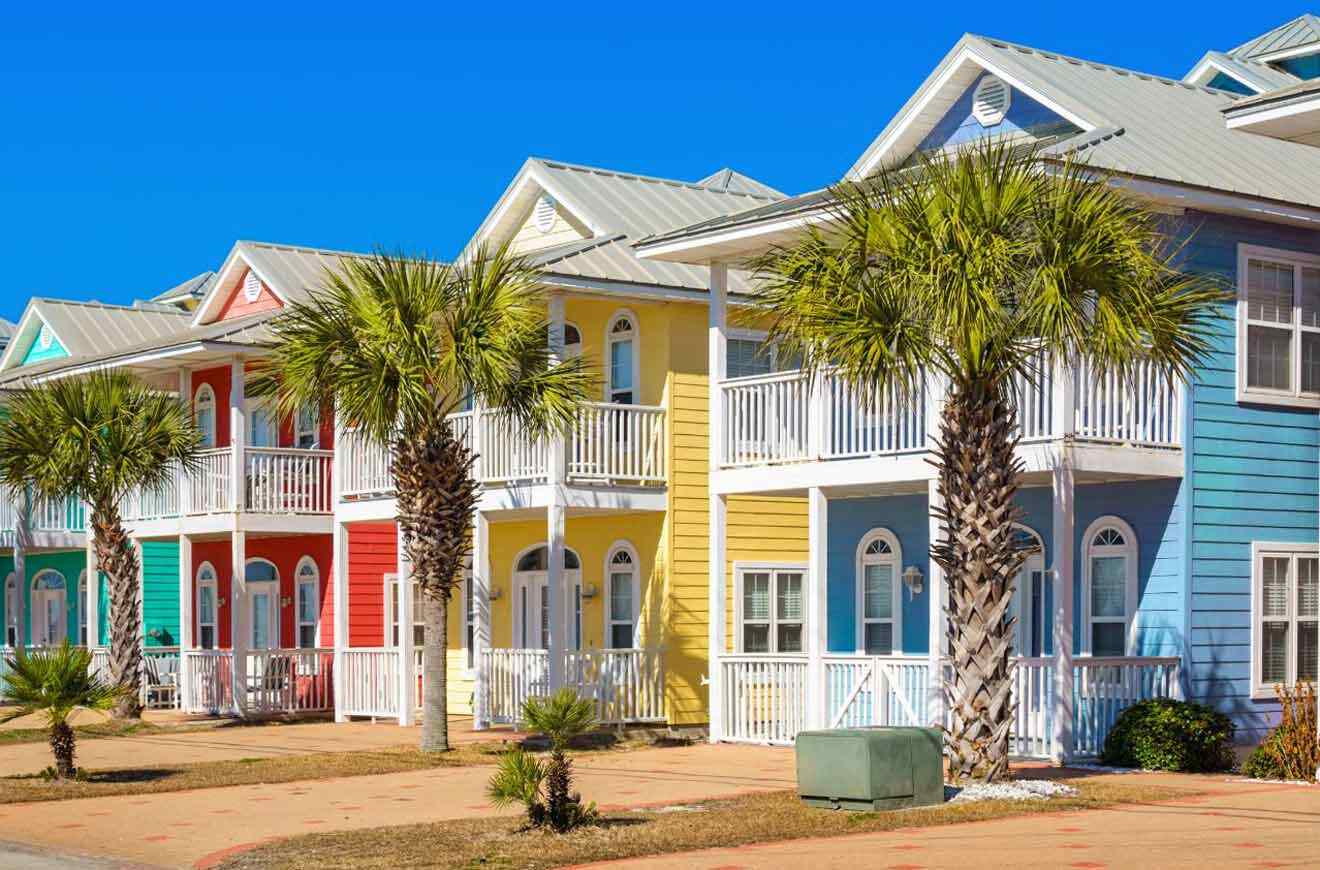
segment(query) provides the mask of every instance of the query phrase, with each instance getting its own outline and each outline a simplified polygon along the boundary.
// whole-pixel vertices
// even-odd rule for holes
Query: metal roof
[[[779,198],[783,196],[781,192],[770,187],[757,180],[742,174],[730,168],[724,168],[696,182],[698,186],[729,193],[740,193],[763,196],[771,198]]]
[[[1268,91],[1291,86],[1301,80],[1298,77],[1270,65],[1245,58],[1236,58],[1221,51],[1208,51],[1192,69],[1196,69],[1208,61],[1217,69],[1251,87],[1258,92]],[[1184,81],[1189,81],[1185,76]]]
[[[1314,45],[1320,46],[1320,19],[1312,14],[1306,13],[1276,28],[1241,45],[1229,52],[1232,56],[1240,58],[1253,58]]]
[[[151,298],[152,302],[164,303],[192,299],[199,299],[204,296],[208,286],[215,276],[215,271],[205,271]]]

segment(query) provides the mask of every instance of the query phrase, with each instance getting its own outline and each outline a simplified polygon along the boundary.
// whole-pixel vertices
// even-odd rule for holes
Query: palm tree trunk
[[[76,739],[74,731],[67,721],[59,721],[50,727],[49,742],[55,762],[54,767],[57,780],[64,780],[72,778],[75,773],[75,753]]]
[[[425,634],[423,664],[423,703],[421,749],[427,752],[446,752],[450,749],[447,716],[447,622],[448,600],[441,596],[436,596],[424,591],[422,595],[423,616],[425,625]]]
[[[1014,501],[1023,466],[1014,453],[1018,439],[1015,410],[1001,386],[976,383],[953,384],[944,408],[936,451],[939,490],[945,506],[933,512],[945,524],[944,537],[930,548],[932,557],[943,570],[948,589],[947,633],[952,661],[952,677],[943,684],[950,715],[945,750],[954,782],[980,779],[990,783],[1008,772],[1009,734],[1015,708],[1012,694],[1014,619],[1008,615],[1016,578],[1028,552],[1019,548],[1014,526],[1022,513]]]
[[[114,710],[115,718],[134,719],[141,717],[140,689],[142,657],[142,629],[139,594],[138,557],[120,518],[117,506],[111,501],[95,504],[92,518],[94,547],[96,552],[98,569],[107,575],[110,611],[109,617],[110,645],[109,661],[111,682],[125,688]]]

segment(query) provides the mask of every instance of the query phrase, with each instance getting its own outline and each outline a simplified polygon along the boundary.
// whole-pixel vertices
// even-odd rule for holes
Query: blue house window
[[[1238,400],[1243,401],[1320,407],[1320,255],[1302,254],[1240,245],[1238,272]]]
[[[1253,543],[1253,641],[1252,654],[1253,664],[1252,695],[1259,698],[1273,698],[1275,685],[1290,686],[1298,682],[1315,682],[1320,674],[1320,586],[1320,557],[1314,544],[1267,544]]]

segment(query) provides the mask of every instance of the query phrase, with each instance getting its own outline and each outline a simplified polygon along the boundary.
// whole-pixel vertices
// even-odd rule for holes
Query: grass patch
[[[78,739],[110,738],[137,735],[153,735],[168,731],[173,732],[179,729],[156,725],[145,721],[124,722],[107,718],[107,721],[75,726],[74,730]],[[47,743],[49,731],[44,728],[0,728],[0,746],[30,743]]]
[[[1191,789],[1138,785],[1107,778],[1064,779],[1078,789],[1078,796],[1044,801],[990,801],[875,813],[850,813],[806,808],[791,790],[687,805],[700,811],[606,812],[599,826],[563,835],[524,830],[519,819],[484,818],[300,836],[272,843],[234,856],[222,865],[223,870],[248,870],[252,868],[514,868],[534,870],[602,860],[615,860],[709,848],[940,825],[1166,800],[1196,793]]]
[[[278,783],[394,773],[435,768],[495,764],[499,755],[508,748],[503,742],[463,743],[444,755],[435,755],[405,746],[385,749],[255,758],[103,770],[83,770],[79,780],[56,784],[39,775],[0,776],[0,804],[124,795],[136,795],[243,785]],[[580,751],[586,753],[623,751],[654,745],[640,740],[627,740],[615,743],[599,741]]]

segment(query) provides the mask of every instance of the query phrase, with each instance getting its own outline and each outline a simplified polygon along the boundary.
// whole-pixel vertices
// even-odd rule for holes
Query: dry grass
[[[791,790],[695,804],[701,811],[607,813],[601,825],[564,835],[522,830],[519,822],[503,818],[485,818],[302,836],[272,843],[232,857],[222,867],[226,870],[257,868],[513,868],[535,870],[589,862],[767,842],[949,824],[1163,800],[1191,795],[1188,789],[1134,785],[1111,779],[1086,779],[1071,781],[1079,790],[1077,797],[1035,802],[991,801],[876,813],[841,813],[804,807]]]
[[[501,742],[461,744],[445,755],[428,754],[408,745],[385,749],[275,757],[266,757],[172,765],[146,765],[134,768],[84,771],[79,780],[58,784],[38,775],[0,777],[0,804],[35,801],[53,801],[107,796],[148,794],[243,785],[279,783],[395,773],[432,768],[496,764],[499,755],[508,748]],[[578,751],[587,753],[625,751],[651,745],[638,739]]]

